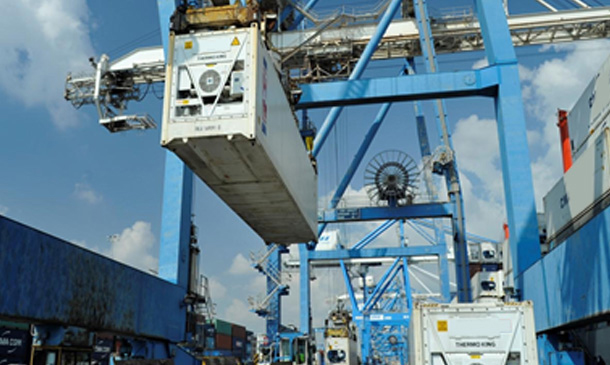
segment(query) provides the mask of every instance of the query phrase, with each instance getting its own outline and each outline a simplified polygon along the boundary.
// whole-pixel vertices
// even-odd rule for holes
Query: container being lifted
[[[259,29],[253,26],[219,31],[202,31],[179,35],[171,35],[167,70],[162,135],[162,145],[176,153],[214,192],[268,243],[287,244],[317,240],[317,174],[300,135],[296,118],[269,53],[262,42]]]
[[[457,364],[498,365],[538,364],[534,316],[532,302],[514,303],[488,303],[432,304],[417,303],[414,307],[409,328],[409,342],[410,358],[409,365],[438,365]]]

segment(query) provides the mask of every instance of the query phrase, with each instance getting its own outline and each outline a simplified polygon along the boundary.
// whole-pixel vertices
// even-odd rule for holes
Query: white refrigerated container
[[[500,271],[480,271],[474,274],[474,275],[471,279],[472,297],[474,301],[492,299],[493,301],[504,297],[503,285],[504,279],[503,271],[499,270]]]
[[[286,244],[315,240],[317,235],[317,175],[300,135],[297,121],[270,55],[262,42],[258,27],[209,32],[201,32],[172,36],[168,60],[162,133],[162,145],[174,152],[232,209],[267,242]]]
[[[546,232],[549,240],[561,239],[577,230],[585,223],[605,208],[610,194],[610,129],[605,128],[591,142],[590,146],[584,150],[572,166],[547,194],[543,199],[546,221]]]
[[[483,303],[451,304],[431,304],[417,303],[413,309],[409,331],[410,365],[444,365],[448,364],[477,365],[538,365],[533,307],[531,301],[522,303]]]
[[[568,126],[573,152],[573,156],[575,161],[592,145],[596,137],[601,133],[603,128],[608,126],[610,111],[610,56],[600,68],[597,73],[592,79],[568,114]]]

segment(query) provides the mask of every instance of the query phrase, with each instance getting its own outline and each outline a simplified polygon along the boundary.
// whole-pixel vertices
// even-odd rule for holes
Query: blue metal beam
[[[395,270],[399,263],[401,262],[400,257],[397,257],[391,266],[387,270],[382,277],[375,287],[369,298],[365,302],[362,308],[362,312],[367,312],[371,311],[372,307],[379,301],[380,295],[384,293],[392,280],[394,279],[398,271],[399,270]]]
[[[410,283],[410,278],[408,266],[408,261],[406,257],[402,257],[402,267],[404,284],[404,288],[406,296],[408,312],[411,313],[413,306],[412,293],[412,289]],[[447,285],[448,287],[449,279],[447,275]],[[448,296],[444,299],[448,300],[450,296],[446,295]],[[408,322],[404,325],[408,326],[409,324]],[[440,277],[443,278],[442,273],[441,273]],[[444,297],[445,294],[446,293],[442,293]],[[441,289],[442,292],[445,290]],[[441,287],[443,284],[441,282]]]
[[[374,121],[370,127],[365,137],[358,150],[354,156],[345,174],[334,193],[330,203],[329,204],[329,209],[333,209],[336,208],[348,187],[360,164],[378,131],[388,112],[391,106],[391,103],[385,103],[380,109]],[[318,228],[318,236],[320,236],[327,224],[321,224]]]
[[[177,342],[184,339],[186,314],[183,302],[186,291],[182,288],[155,277],[6,218],[0,216],[0,278],[0,316],[38,323],[61,324],[140,336],[166,339]]]
[[[403,0],[390,0],[390,3],[384,14],[380,20],[375,32],[360,56],[360,57],[349,77],[349,80],[358,80],[364,71],[384,34],[401,4]],[[316,157],[335,124],[342,110],[337,104],[330,104],[326,106],[335,106],[331,110],[315,137],[312,155]]]
[[[478,243],[484,242],[499,243],[497,240],[470,233],[466,233],[466,237],[469,242],[473,242]],[[434,229],[434,221],[426,219],[420,220],[414,220],[410,222],[423,227]],[[446,234],[451,234],[451,227],[446,225],[442,225],[442,231]]]
[[[299,27],[299,26],[304,19],[304,16],[302,12],[298,11],[297,15],[295,17],[293,22],[288,29],[289,30],[293,30]],[[308,2],[303,8],[304,11],[307,11],[314,7],[319,0],[309,0]]]
[[[357,249],[362,249],[370,243],[389,228],[396,223],[397,220],[388,220],[379,226],[369,233],[361,240],[351,247],[352,250]]]
[[[465,238],[466,230],[465,225],[463,203],[456,159],[454,154],[454,159],[444,170],[447,189],[451,200],[455,205],[455,214],[452,218],[453,227],[452,233],[455,256],[456,279],[458,284],[458,298],[462,303],[471,301],[469,271],[467,249],[467,243]],[[436,73],[438,69],[434,40],[431,29],[426,0],[414,0],[415,13],[418,25],[422,52],[426,61],[425,66],[428,73]],[[437,98],[434,103],[435,118],[440,139],[446,149],[453,151],[449,123],[447,119],[445,101]],[[440,234],[439,226],[435,225],[435,235],[444,242],[444,236]],[[444,292],[448,292],[448,276],[443,279]],[[447,262],[441,261],[442,266]]]
[[[471,96],[494,96],[500,80],[496,68],[488,67],[480,70],[411,75],[407,77],[392,77],[374,78],[362,80],[353,80],[301,85],[302,94],[298,102],[295,106],[297,109],[368,104],[373,103],[395,102]]]
[[[409,219],[422,218],[445,217],[452,217],[454,208],[453,204],[447,203],[424,203],[422,204],[415,204],[399,207],[373,207],[351,208],[343,208],[321,212],[317,220],[321,223],[351,222],[390,219]]]
[[[445,248],[441,246],[427,246],[390,247],[382,248],[376,248],[356,250],[340,250],[318,251],[313,251],[309,252],[309,260],[338,260],[362,258],[373,258],[396,257],[424,256],[431,255],[439,255],[445,253]]]
[[[269,302],[269,313],[266,318],[266,336],[273,341],[280,331],[281,319],[281,294],[278,289]],[[274,248],[272,244],[267,247],[268,250],[274,250],[269,257],[267,261],[267,272],[272,273],[277,273],[281,279],[281,252],[280,248]],[[266,280],[267,294],[274,292],[278,285],[269,275]]]
[[[191,223],[193,180],[193,174],[173,152],[167,151],[166,158],[161,229],[159,264],[159,277],[184,288],[188,288],[189,264],[189,249],[191,233]]]
[[[300,325],[299,330],[303,333],[310,333],[311,327],[311,294],[310,279],[311,271],[310,273],[309,251],[306,244],[299,245],[300,275]]]
[[[356,301],[355,295],[351,282],[348,271],[345,264],[343,260],[341,260],[340,263],[341,268],[349,298],[351,303],[352,308],[352,312],[357,313],[355,314],[360,314],[360,311],[357,304],[357,299]]]
[[[500,1],[476,0],[476,8],[489,64],[497,67],[498,77],[503,82],[499,84],[496,106],[498,135],[503,176],[508,225],[510,230],[510,239],[511,255],[517,290],[522,289],[523,283],[521,276],[525,270],[541,257],[535,201],[532,179],[530,157],[526,132],[525,117],[517,62],[504,10]]]
[[[160,243],[159,268],[159,276],[170,282],[187,288],[189,271],[189,252],[192,208],[193,174],[173,152],[167,150],[166,154]],[[165,53],[167,54],[169,43],[169,20],[180,0],[157,0],[161,33]]]

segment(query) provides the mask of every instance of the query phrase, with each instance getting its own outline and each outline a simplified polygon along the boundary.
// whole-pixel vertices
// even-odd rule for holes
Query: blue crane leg
[[[500,81],[496,98],[497,123],[507,216],[510,233],[509,241],[517,292],[523,287],[522,277],[523,272],[541,257],[535,201],[532,179],[530,157],[526,131],[525,119],[517,61],[503,7],[501,1],[476,0],[475,5],[485,45],[485,49],[490,68],[495,68]]]

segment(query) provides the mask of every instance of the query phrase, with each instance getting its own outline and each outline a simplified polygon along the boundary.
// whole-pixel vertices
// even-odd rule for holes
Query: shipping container
[[[92,358],[93,363],[99,365],[108,365],[110,362],[110,358],[111,354],[114,350],[114,339],[111,337],[96,336],[96,337],[93,349]]]
[[[543,199],[545,211],[547,236],[550,241],[557,239],[562,240],[577,230],[595,215],[599,211],[603,209],[610,187],[610,155],[609,151],[610,141],[610,129],[606,128],[595,140],[593,145],[583,151],[580,157],[575,161],[571,167]]]
[[[480,300],[488,298],[494,298],[496,299],[504,297],[503,284],[504,280],[502,271],[480,271],[473,276],[471,280],[472,296],[473,300]]]
[[[336,365],[356,365],[360,363],[358,356],[358,349],[356,339],[352,336],[347,337],[329,337],[325,339],[326,357],[325,362]]]
[[[218,319],[214,319],[213,322],[214,327],[217,334],[222,334],[227,335],[230,337],[232,334],[232,324],[228,322]]]
[[[608,122],[608,118],[610,111],[610,77],[610,58],[608,58],[587,86],[576,103],[570,111],[568,115],[568,125],[574,160],[579,159],[583,152],[590,147],[597,136]]]
[[[498,303],[432,304],[416,303],[413,309],[409,331],[410,365],[439,364],[517,365],[522,364],[538,364],[534,316],[532,302],[521,303]]]
[[[246,347],[245,340],[242,338],[232,338],[232,352],[238,356],[243,357],[245,353]]]
[[[232,337],[236,338],[245,339],[246,337],[246,331],[245,327],[234,324],[232,326]]]
[[[221,333],[217,333],[215,339],[216,339],[215,344],[217,349],[222,350],[231,350],[232,348],[232,339],[230,335],[223,334]]]
[[[311,241],[317,239],[317,174],[301,137],[295,116],[271,57],[265,47],[258,27],[198,32],[171,37],[168,61],[162,131],[162,145],[174,152],[232,209],[267,242],[286,244]]]
[[[216,332],[214,324],[205,324],[203,327],[204,334],[206,338],[209,337],[214,337],[216,333]]]
[[[31,337],[29,331],[25,330],[2,327],[0,330],[0,364],[28,364],[30,355]]]
[[[216,348],[216,345],[215,336],[213,337],[206,337],[205,340],[205,349],[210,350],[212,350]]]

